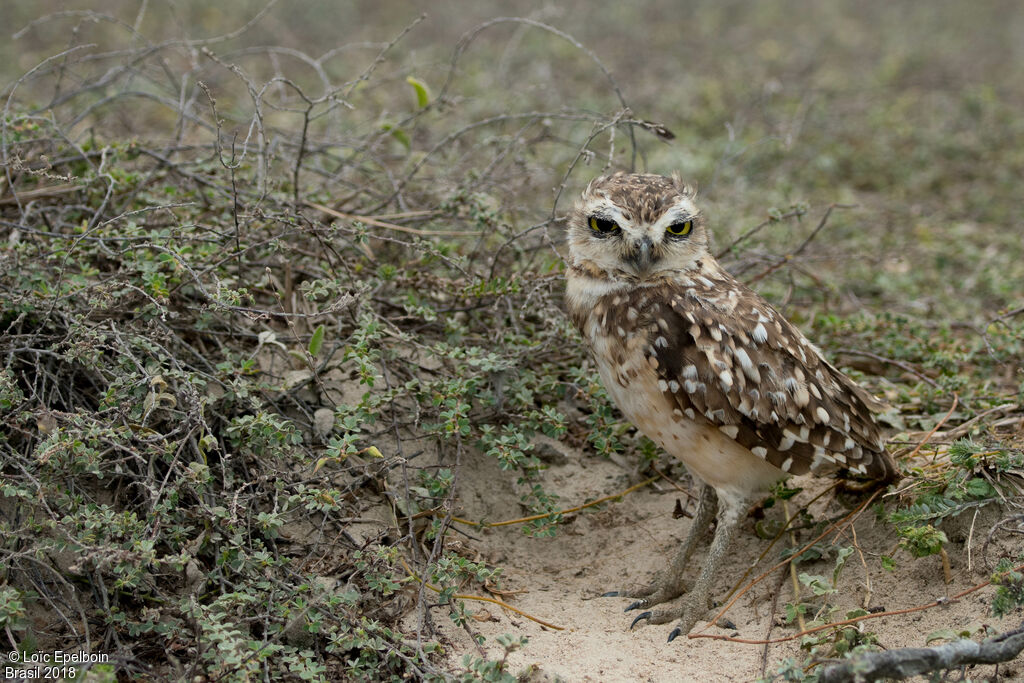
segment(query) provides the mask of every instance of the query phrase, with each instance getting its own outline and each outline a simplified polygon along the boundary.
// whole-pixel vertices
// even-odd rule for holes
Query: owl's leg
[[[749,497],[720,497],[717,516],[718,523],[715,534],[699,576],[693,587],[684,597],[679,605],[669,609],[649,611],[640,615],[637,619],[647,618],[652,625],[666,623],[675,619],[679,620],[676,626],[670,634],[668,640],[670,642],[680,635],[687,634],[697,621],[707,616],[709,603],[709,594],[722,560],[728,551],[735,532],[748,509]]]
[[[707,529],[715,510],[717,498],[714,489],[702,483],[695,515],[687,536],[671,564],[652,584],[636,589],[605,593],[607,597],[617,596],[639,598],[624,611],[643,608],[670,600],[689,590],[688,582],[683,578],[691,555]]]

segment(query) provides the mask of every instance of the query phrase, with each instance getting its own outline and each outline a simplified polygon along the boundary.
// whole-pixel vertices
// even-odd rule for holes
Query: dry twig
[[[1024,651],[1024,624],[1019,628],[979,642],[963,639],[938,646],[921,648],[903,648],[859,654],[847,660],[827,666],[818,676],[821,683],[867,682],[887,678],[903,679],[912,676],[981,664],[996,664],[1010,661]]]

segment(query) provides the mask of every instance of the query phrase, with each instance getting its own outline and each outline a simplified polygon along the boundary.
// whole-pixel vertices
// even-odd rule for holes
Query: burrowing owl
[[[687,592],[679,607],[645,612],[637,618],[660,624],[680,618],[668,640],[688,631],[707,614],[709,588],[741,518],[755,497],[789,474],[846,472],[886,482],[899,476],[872,413],[883,405],[825,360],[804,335],[758,295],[724,271],[709,252],[704,217],[694,203],[694,193],[676,177],[619,173],[592,180],[576,205],[568,226],[570,257],[566,297],[569,313],[594,355],[603,384],[624,415],[646,435],[684,463],[691,474],[703,484],[692,530],[671,564],[651,586],[612,593],[639,599],[626,610],[659,604]],[[688,591],[683,576],[692,551],[711,518],[716,498],[718,525],[706,559],[694,585]]]

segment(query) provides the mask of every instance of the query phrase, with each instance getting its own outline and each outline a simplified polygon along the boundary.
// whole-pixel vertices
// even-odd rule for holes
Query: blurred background
[[[297,2],[26,2],[5,2],[7,39],[0,44],[2,80],[10,84],[33,68],[38,70],[13,88],[13,101],[64,117],[72,136],[127,134],[151,141],[210,136],[210,103],[195,85],[204,82],[218,103],[226,135],[243,141],[255,117],[251,89],[267,104],[262,113],[268,127],[291,133],[302,127],[301,98],[333,95],[347,104],[318,111],[309,129],[323,143],[353,141],[382,126],[397,126],[417,108],[410,76],[441,102],[394,134],[406,163],[465,126],[479,126],[450,140],[470,147],[496,145],[502,136],[521,135],[520,142],[478,186],[529,226],[551,211],[556,187],[583,144],[597,155],[576,165],[567,182],[573,190],[602,169],[632,167],[665,173],[677,170],[697,185],[710,208],[719,244],[726,244],[773,209],[844,202],[858,207],[835,216],[827,234],[843,248],[818,252],[858,296],[879,296],[891,308],[925,314],[938,310],[965,317],[1010,305],[1024,280],[1021,240],[1019,179],[1024,171],[1024,11],[1018,3],[746,2]],[[595,135],[594,121],[610,121],[626,103],[634,117],[663,125],[677,136],[669,143],[634,127],[635,151],[623,127]],[[522,23],[483,24],[505,15],[544,23],[568,36]],[[329,174],[318,189],[344,195],[345,180]],[[459,183],[450,169],[427,166],[437,183]],[[464,173],[470,150],[446,157]],[[786,241],[794,237],[781,225],[768,239]],[[522,116],[531,111],[565,115],[567,120]],[[523,117],[508,122],[478,123],[505,113]],[[560,196],[561,212],[575,191]]]

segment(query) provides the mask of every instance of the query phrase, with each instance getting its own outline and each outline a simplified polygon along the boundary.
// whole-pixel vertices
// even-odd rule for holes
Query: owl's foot
[[[645,611],[633,620],[631,628],[643,620],[650,624],[663,624],[678,618],[678,623],[669,636],[669,643],[680,635],[688,633],[699,620],[707,617],[711,588],[722,560],[725,556],[738,523],[745,510],[746,499],[738,497],[725,500],[719,511],[717,529],[698,579],[691,587],[682,578],[684,563],[691,548],[685,548],[656,584],[626,596],[641,598],[628,607],[627,611],[661,603],[687,592],[676,607]],[[719,622],[725,628],[735,628],[730,622]]]
[[[660,580],[646,586],[639,588],[608,592],[603,594],[602,597],[622,597],[633,598],[636,599],[625,608],[625,612],[657,605],[669,601],[689,591],[693,583],[680,577],[666,576]]]
[[[678,619],[676,626],[670,633],[667,642],[671,642],[680,635],[687,634],[699,620],[706,618],[710,613],[705,599],[703,608],[699,607],[700,603],[692,599],[694,595],[690,594],[679,605],[669,608],[645,611],[635,617],[630,626],[631,631],[641,620],[647,624],[663,624]],[[714,623],[722,628],[735,630],[737,626],[725,616]],[[636,608],[634,603],[627,610]]]
[[[637,599],[625,611],[656,605],[673,599],[691,590],[692,583],[682,577],[689,565],[689,560],[701,537],[707,529],[716,508],[717,500],[714,489],[706,485],[702,485],[695,516],[686,539],[680,548],[672,562],[655,582],[640,588],[608,592],[602,597],[628,597]]]
[[[628,597],[637,599],[625,608],[625,612],[646,608],[672,600],[690,590],[692,583],[679,577],[665,576],[661,580],[639,589],[607,592],[602,597]],[[653,624],[667,623],[682,614],[682,608],[675,609],[671,608],[652,611],[648,609],[635,617],[630,626],[631,631],[641,620]]]
[[[655,625],[668,623],[678,619],[679,621],[668,638],[669,643],[679,635],[689,632],[698,620],[706,616],[708,611],[706,601],[702,608],[697,607],[689,595],[680,604],[674,607],[646,611],[636,616],[630,626],[631,630],[641,621]],[[633,604],[627,610],[635,608]]]

